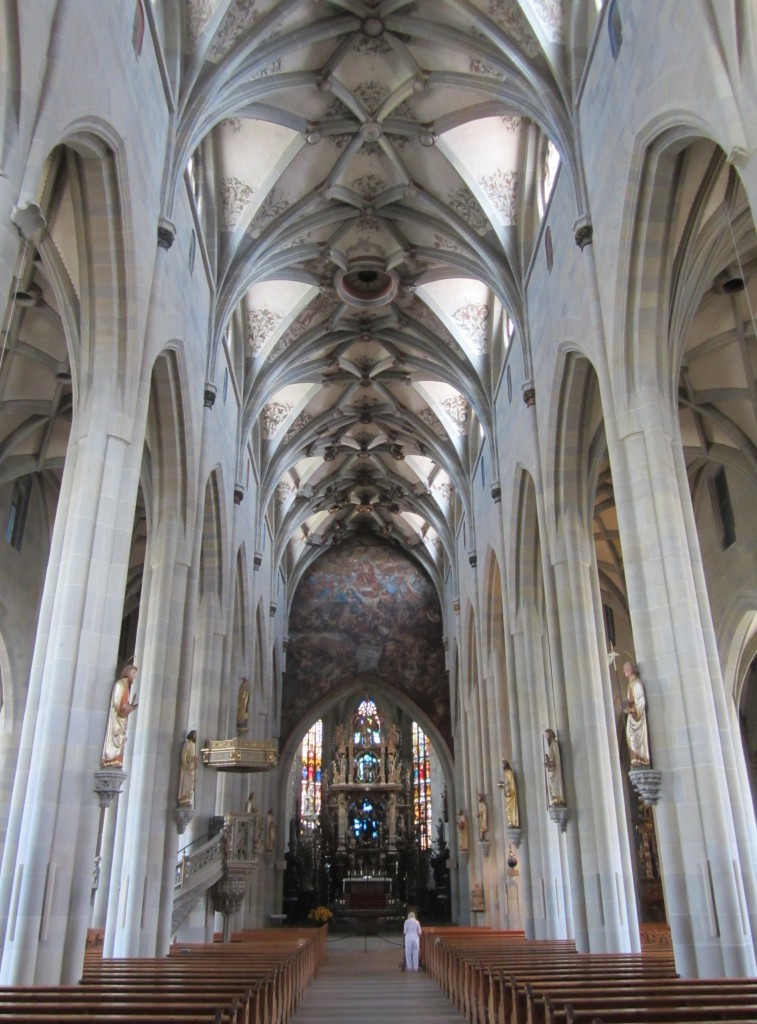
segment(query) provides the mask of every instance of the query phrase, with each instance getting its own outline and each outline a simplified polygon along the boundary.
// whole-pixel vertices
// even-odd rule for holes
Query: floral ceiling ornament
[[[452,485],[449,482],[445,481],[438,484],[433,484],[431,488],[432,492],[438,503],[447,506],[450,504],[453,491]]]
[[[282,213],[290,206],[290,200],[279,192],[275,185],[266,196],[256,213],[250,226],[250,232],[255,236],[260,234]]]
[[[504,225],[516,225],[517,205],[518,176],[517,171],[498,169],[491,174],[483,176],[479,179],[479,184],[486,193],[500,217]]]
[[[509,132],[516,132],[524,122],[524,118],[517,115],[504,115],[499,119],[504,129]]]
[[[282,63],[281,59],[276,59],[262,67],[249,77],[251,81],[280,73],[282,69]]]
[[[516,43],[520,45],[527,56],[532,58],[538,56],[540,52],[540,46],[517,0],[489,0],[487,12],[492,18]]]
[[[472,74],[479,74],[483,76],[492,77],[500,80],[504,79],[504,73],[482,58],[478,57],[469,57],[469,69]]]
[[[270,360],[284,351],[296,340],[320,322],[325,321],[338,306],[338,302],[327,292],[319,292],[284,333],[268,356]]]
[[[357,39],[353,47],[353,52],[373,56],[385,56],[392,53],[391,47],[387,41],[383,36],[376,38],[369,38],[361,35]]]
[[[434,248],[441,250],[452,252],[461,253],[465,251],[462,246],[455,241],[436,232],[433,237],[434,239]]]
[[[413,294],[412,298],[403,307],[403,312],[421,323],[439,339],[456,350],[459,346],[456,340],[448,329],[439,318],[417,295]]]
[[[257,0],[234,0],[224,18],[208,53],[208,59],[214,63],[220,62],[242,35],[255,25],[261,16],[260,12],[256,11]]]
[[[459,435],[464,436],[467,432],[467,424],[469,413],[469,405],[466,399],[461,394],[455,394],[440,402],[440,404],[456,427]]]
[[[293,407],[292,404],[281,402],[271,402],[265,406],[262,413],[263,429],[264,439],[269,440],[273,438],[282,422],[286,419]]]
[[[419,418],[425,423],[440,437],[444,438],[448,437],[448,433],[443,424],[430,407],[426,406],[419,411]]]
[[[565,23],[566,19],[565,0],[532,0],[534,10],[537,15],[542,26],[546,31],[552,43],[565,43]]]
[[[289,481],[283,480],[277,484],[275,491],[275,500],[277,508],[281,510],[288,506],[296,493],[295,487]]]
[[[475,231],[482,232],[488,229],[490,225],[486,215],[481,208],[476,198],[466,185],[448,193],[448,206]]]
[[[384,179],[373,173],[369,173],[351,181],[351,188],[367,200],[374,200],[386,187],[386,183]]]
[[[255,193],[255,189],[237,177],[228,177],[222,179],[220,190],[222,224],[228,230],[232,230],[239,222],[244,209],[251,201]]]
[[[284,437],[284,442],[285,444],[292,440],[300,430],[309,424],[312,420],[312,414],[305,410],[303,410],[294,420]]]
[[[372,115],[378,110],[382,103],[389,93],[387,87],[375,81],[370,80],[359,83],[355,86],[354,93],[361,101],[368,112]]]
[[[248,311],[248,320],[247,341],[252,355],[258,355],[274,333],[283,318],[280,313],[267,309],[252,309]]]
[[[473,349],[480,353],[486,352],[487,346],[487,329],[489,317],[489,309],[487,305],[468,301],[454,312],[453,317],[454,322],[459,326]]]
[[[185,3],[185,23],[187,47],[187,53],[194,53],[199,40],[219,1],[220,0],[193,0]]]

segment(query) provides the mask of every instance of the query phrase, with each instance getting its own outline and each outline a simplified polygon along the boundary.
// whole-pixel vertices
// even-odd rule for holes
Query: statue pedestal
[[[508,838],[516,849],[520,847],[525,830],[520,827],[512,827],[508,826],[507,831]]]
[[[193,818],[195,813],[193,807],[189,805],[185,805],[177,804],[174,810],[174,819],[176,823],[178,834],[183,834]]]
[[[557,824],[561,832],[565,832],[566,827],[570,814],[569,809],[564,805],[551,805],[548,812],[550,819]]]
[[[100,808],[105,809],[111,804],[116,796],[120,794],[127,776],[122,767],[115,766],[98,769],[94,774],[95,783],[94,790],[98,794]]]
[[[634,767],[629,770],[629,779],[633,787],[639,795],[646,806],[655,806],[659,800],[662,778],[662,772],[648,767]]]

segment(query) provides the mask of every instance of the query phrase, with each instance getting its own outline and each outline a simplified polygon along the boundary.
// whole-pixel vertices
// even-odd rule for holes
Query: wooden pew
[[[757,993],[726,994],[714,982],[710,993],[688,994],[685,985],[675,996],[651,994],[631,1004],[622,996],[616,1003],[611,994],[597,997],[575,998],[563,1006],[558,1006],[549,999],[546,1005],[546,1024],[592,1024],[599,1019],[604,1024],[671,1024],[677,1024],[683,1019],[689,1022],[706,1022],[749,1021],[753,1023],[757,1018]]]
[[[175,945],[167,958],[101,959],[101,943],[92,942],[86,956],[82,980],[78,986],[47,986],[0,988],[0,1022],[63,1024],[92,1021],[101,1024],[250,1024],[288,1024],[303,993],[320,966],[323,940],[318,930],[310,929],[285,936],[268,930],[243,935],[236,944]]]
[[[683,979],[679,978],[650,980],[642,978],[600,982],[583,980],[574,982],[530,983],[526,984],[528,1005],[526,1018],[529,1024],[546,1024],[545,1004],[549,999],[553,1006],[564,1006],[581,997],[591,997],[606,998],[607,1005],[619,1004],[629,1006],[635,1006],[650,997],[661,996],[682,998],[687,1001],[691,998],[706,996],[715,991],[728,1001],[731,997],[757,997],[757,979]]]
[[[430,961],[436,979],[456,1007],[474,1024],[527,1024],[528,1006],[525,987],[530,980],[541,977],[553,983],[564,980],[597,978],[609,983],[618,978],[641,979],[674,978],[675,970],[671,953],[657,953],[652,957],[642,954],[614,954],[584,955],[576,953],[574,943],[562,940],[526,941],[521,933],[468,931],[447,934],[441,928],[432,933]]]

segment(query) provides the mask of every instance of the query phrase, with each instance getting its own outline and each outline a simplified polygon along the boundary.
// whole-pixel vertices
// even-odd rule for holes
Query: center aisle
[[[358,938],[337,936],[329,940],[328,957],[291,1020],[291,1024],[337,1024],[343,1022],[366,1024],[400,1024],[412,1020],[413,1024],[458,1024],[465,1021],[434,982],[423,972],[404,972],[399,969],[404,954],[399,936]]]

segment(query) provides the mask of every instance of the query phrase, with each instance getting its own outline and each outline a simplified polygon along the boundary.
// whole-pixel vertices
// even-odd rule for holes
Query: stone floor
[[[306,994],[292,1020],[292,1024],[337,1024],[343,1022],[366,1024],[402,1024],[459,1024],[466,1019],[458,1013],[435,983],[422,970],[417,973],[402,972],[403,949],[400,935],[360,937],[336,936],[329,939],[328,960],[321,968],[315,981]]]

